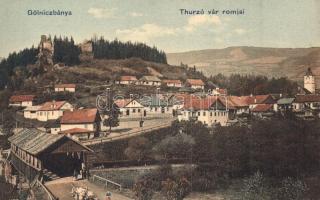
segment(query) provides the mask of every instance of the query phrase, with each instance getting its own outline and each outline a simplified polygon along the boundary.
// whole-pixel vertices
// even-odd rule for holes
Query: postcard
[[[320,181],[320,28],[319,12],[320,1],[314,0],[255,0],[161,0],[77,0],[44,0],[2,0],[0,8],[0,116],[0,200],[41,200],[130,200],[303,200],[320,199],[319,185]]]

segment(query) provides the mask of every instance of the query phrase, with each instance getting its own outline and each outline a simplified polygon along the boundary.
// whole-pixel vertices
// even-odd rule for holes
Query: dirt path
[[[100,200],[104,200],[107,190],[100,186],[91,183],[86,180],[82,180],[76,181],[73,180],[73,177],[67,177],[65,178],[60,179],[53,181],[48,182],[44,185],[60,200],[75,200],[72,196],[71,191],[73,186],[80,187],[78,186],[84,187],[88,187],[88,190],[93,192],[98,198]],[[112,192],[112,200],[130,200],[130,198],[124,196],[116,193]]]

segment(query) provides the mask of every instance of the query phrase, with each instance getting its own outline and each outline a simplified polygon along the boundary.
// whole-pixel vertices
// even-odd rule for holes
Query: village
[[[8,138],[10,149],[1,150],[0,174],[5,176],[6,181],[15,185],[21,182],[40,186],[49,199],[58,199],[57,194],[62,199],[71,199],[70,191],[79,190],[90,187],[91,192],[85,191],[86,195],[96,196],[92,193],[103,193],[103,189],[97,187],[91,182],[86,180],[99,180],[107,184],[122,188],[122,184],[113,180],[95,174],[89,178],[89,174],[101,167],[108,168],[106,163],[113,162],[119,164],[117,160],[107,160],[102,149],[107,148],[110,143],[117,141],[129,140],[140,136],[151,135],[162,130],[171,128],[173,123],[199,123],[213,132],[221,127],[243,126],[247,127],[251,126],[251,120],[255,119],[267,121],[279,116],[287,117],[292,114],[297,119],[303,121],[317,121],[320,116],[320,95],[316,83],[317,77],[310,68],[306,68],[303,80],[303,86],[298,86],[296,95],[291,95],[279,93],[261,94],[252,94],[244,96],[237,96],[228,92],[228,88],[221,88],[215,83],[192,77],[188,77],[184,80],[167,78],[161,75],[147,74],[138,77],[130,74],[121,74],[114,79],[108,80],[101,93],[97,94],[90,104],[77,104],[64,97],[75,97],[83,95],[83,88],[89,87],[82,83],[65,82],[57,83],[43,87],[45,93],[63,97],[58,99],[48,99],[39,101],[39,96],[33,93],[17,92],[9,97],[8,109],[14,111],[14,122],[13,135]],[[50,57],[53,51],[53,44],[43,35],[40,44],[40,57],[45,54],[47,62],[53,64]],[[92,44],[88,40],[81,45],[82,51],[82,60],[92,59]],[[125,94],[121,91],[127,88],[148,91],[146,94],[133,92]],[[76,181],[70,177],[74,176],[78,177],[78,173],[81,181]],[[120,195],[118,199],[129,199]],[[187,165],[182,162],[173,164]],[[145,161],[144,167],[148,168]],[[141,164],[133,167],[141,167]],[[23,175],[24,181],[20,180]],[[119,194],[116,189],[115,195]],[[152,164],[157,163],[150,160]]]

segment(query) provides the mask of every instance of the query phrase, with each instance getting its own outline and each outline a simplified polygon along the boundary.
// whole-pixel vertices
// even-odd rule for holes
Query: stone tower
[[[310,67],[309,69],[308,67],[308,69],[304,77],[304,88],[311,92],[313,94],[315,93],[316,87],[315,77],[312,72]]]
[[[41,40],[39,44],[38,64],[38,66],[46,71],[50,70],[52,68],[53,64],[53,60],[54,46],[52,41],[50,37],[49,38],[45,35],[41,35]]]

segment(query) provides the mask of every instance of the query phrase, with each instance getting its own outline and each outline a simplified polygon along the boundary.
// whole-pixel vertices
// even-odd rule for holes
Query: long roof
[[[136,76],[121,76],[120,79],[120,81],[137,81],[137,80]]]
[[[33,128],[31,129],[24,129],[10,137],[8,139],[9,142],[15,145],[19,148],[33,155],[37,155],[45,150],[52,145],[60,140],[65,137],[71,140],[73,139],[61,134],[51,134],[45,133],[39,130]],[[92,150],[78,142],[74,140],[72,140],[82,146],[85,149],[89,151],[93,151]]]
[[[185,81],[191,85],[195,85],[204,86],[205,85],[203,81],[200,79],[188,79]]]
[[[42,105],[39,109],[39,111],[47,111],[56,110],[60,110],[60,108],[67,102],[65,101],[49,101],[51,102],[46,102],[43,104]]]
[[[140,78],[140,80],[145,81],[162,82],[161,81],[158,77],[154,76],[142,76],[144,77]]]
[[[95,108],[91,108],[93,109],[83,109],[71,111],[65,111],[63,115],[60,122],[62,124],[69,124],[88,123],[94,123],[97,119],[98,110]]]
[[[55,88],[76,88],[76,84],[57,84],[56,83]]]
[[[14,95],[10,97],[9,101],[12,102],[20,102],[29,101],[33,101],[35,97],[35,95]]]
[[[296,99],[294,98],[282,98],[278,100],[277,103],[277,104],[281,105],[285,104],[289,104],[294,103],[292,102]]]
[[[298,103],[313,102],[320,102],[320,95],[315,95],[315,94],[313,95],[297,95],[294,101],[294,102]]]

